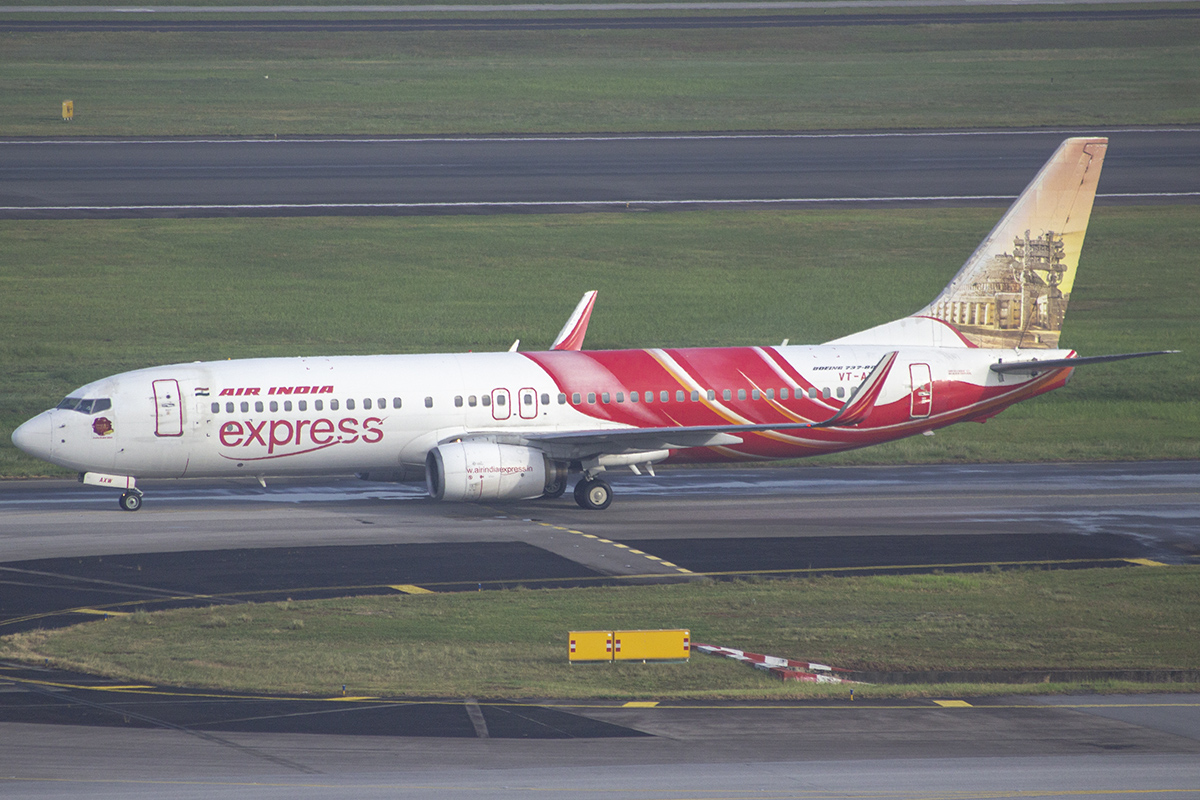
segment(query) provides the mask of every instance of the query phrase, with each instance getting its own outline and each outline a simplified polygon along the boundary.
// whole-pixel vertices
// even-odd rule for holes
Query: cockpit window
[[[57,405],[56,409],[74,410],[84,414],[90,415],[109,410],[112,406],[110,398],[86,399],[67,397]]]

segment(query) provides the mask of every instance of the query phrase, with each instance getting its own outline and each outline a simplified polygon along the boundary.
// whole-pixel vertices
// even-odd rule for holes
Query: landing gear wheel
[[[136,511],[140,509],[142,505],[142,494],[133,492],[126,492],[121,495],[119,499],[119,505],[122,510],[129,511]]]
[[[567,486],[567,479],[563,477],[547,487],[542,496],[543,498],[554,499],[561,497],[565,493]]]
[[[574,490],[574,496],[578,505],[583,508],[597,510],[606,509],[612,502],[612,491],[610,486],[602,480],[590,479],[583,479],[578,482]]]

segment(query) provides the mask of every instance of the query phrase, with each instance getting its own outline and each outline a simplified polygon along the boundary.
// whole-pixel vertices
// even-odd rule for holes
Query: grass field
[[[0,476],[46,474],[54,468],[23,456],[10,444],[11,429],[78,386],[114,372],[162,363],[268,355],[308,355],[505,349],[519,336],[525,349],[546,348],[584,290],[601,290],[586,346],[593,348],[820,342],[914,312],[937,293],[996,220],[994,208],[909,211],[709,211],[677,213],[464,217],[253,219],[0,222],[0,362]],[[1200,457],[1200,270],[1200,206],[1096,209],[1064,330],[1063,344],[1088,354],[1179,348],[1182,355],[1078,370],[1069,387],[1011,410],[986,425],[960,426],[926,437],[829,458],[830,464],[953,460],[1086,460]]]
[[[1142,568],[849,578],[562,590],[530,590],[269,603],[129,615],[57,631],[20,634],[0,639],[0,658],[17,658],[108,675],[122,680],[254,692],[336,694],[344,683],[350,694],[453,697],[769,698],[846,691],[783,683],[745,666],[696,653],[687,664],[568,665],[567,631],[687,627],[693,641],[810,660],[845,668],[888,670],[1200,669],[1200,567],[1146,567]],[[1131,685],[1037,686],[1006,685],[869,687],[867,696],[1062,690],[1066,688],[1131,689]],[[1192,690],[1194,686],[1178,684],[1157,689]]]
[[[384,134],[618,131],[788,130],[1181,124],[1200,121],[1200,20],[1169,19],[1152,21],[1048,21],[983,24],[637,31],[365,32],[0,32],[0,79],[5,103],[0,128],[2,136]],[[61,102],[74,101],[75,122],[61,122]]]

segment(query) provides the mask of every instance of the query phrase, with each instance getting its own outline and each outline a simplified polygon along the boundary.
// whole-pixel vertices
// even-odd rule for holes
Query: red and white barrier
[[[706,653],[725,657],[750,664],[756,668],[764,670],[784,680],[819,683],[854,683],[832,673],[850,671],[816,663],[748,652],[738,649],[695,643],[693,649]]]

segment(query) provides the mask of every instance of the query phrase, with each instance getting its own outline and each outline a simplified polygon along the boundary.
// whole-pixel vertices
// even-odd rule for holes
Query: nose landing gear
[[[127,511],[136,511],[140,509],[142,505],[142,492],[135,490],[130,490],[123,493],[119,499],[119,505],[122,510]]]

